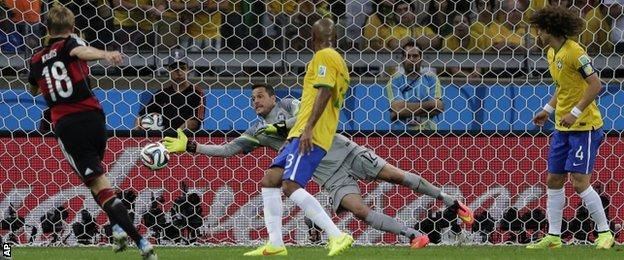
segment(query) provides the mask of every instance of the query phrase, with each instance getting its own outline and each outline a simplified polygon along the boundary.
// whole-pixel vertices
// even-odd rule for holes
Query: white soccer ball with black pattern
[[[163,124],[163,118],[161,114],[153,112],[154,113],[150,113],[143,116],[140,121],[140,125],[143,129],[148,130],[162,130],[164,129]]]
[[[168,164],[169,158],[169,154],[167,150],[164,145],[159,142],[149,144],[142,148],[140,154],[141,160],[144,165],[152,170],[156,170],[164,168]]]

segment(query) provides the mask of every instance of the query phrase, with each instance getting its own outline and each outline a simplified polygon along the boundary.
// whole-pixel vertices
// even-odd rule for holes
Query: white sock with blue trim
[[[313,221],[316,225],[320,227],[325,231],[326,231],[329,237],[334,237],[339,236],[342,232],[338,228],[333,222],[325,210],[321,205],[316,198],[315,198],[304,189],[300,188],[291,194],[289,198],[302,209],[307,217]]]
[[[282,192],[280,188],[261,188],[263,203],[264,221],[269,237],[269,243],[273,246],[280,247],[284,245],[282,234],[282,217],[283,209],[282,196]]]
[[[591,218],[596,224],[596,231],[600,232],[609,231],[609,226],[603,205],[599,195],[593,188],[591,185],[587,189],[579,194],[588,210],[590,214]]]
[[[565,193],[565,188],[559,189],[547,189],[547,217],[549,225],[549,229],[548,233],[554,235],[561,235],[563,212],[566,202]]]

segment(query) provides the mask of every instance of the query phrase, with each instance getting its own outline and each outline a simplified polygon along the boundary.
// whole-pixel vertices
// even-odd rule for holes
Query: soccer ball
[[[163,130],[163,119],[161,114],[152,112],[142,117],[140,121],[140,125],[143,129],[148,130]]]
[[[142,148],[140,153],[141,157],[141,160],[144,165],[152,170],[157,170],[165,167],[169,160],[169,154],[164,145],[159,142],[149,144]]]

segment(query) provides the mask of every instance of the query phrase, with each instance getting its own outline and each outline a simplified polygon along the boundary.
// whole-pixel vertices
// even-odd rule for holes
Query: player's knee
[[[386,164],[382,169],[378,176],[379,179],[395,184],[404,184],[404,183],[406,179],[406,173],[403,171],[389,164]]]
[[[281,180],[277,179],[276,181],[275,178],[271,178],[269,175],[266,175],[262,178],[261,183],[262,187],[265,188],[279,188],[281,183]]]
[[[357,218],[361,220],[365,220],[368,215],[370,211],[370,208],[364,204],[362,197],[358,194],[349,194],[344,196],[340,202],[340,207],[350,212]]]
[[[270,168],[272,169],[267,170],[261,181],[261,183],[262,187],[267,188],[278,188],[281,186],[282,182],[281,177],[282,177],[282,173],[278,170],[274,168]]]
[[[559,189],[563,188],[564,185],[566,180],[567,175],[561,175],[549,174],[547,180],[547,185],[549,189]]]
[[[350,210],[356,218],[360,219],[361,220],[366,220],[366,218],[368,215],[370,211],[370,210],[367,206],[362,204],[357,204],[359,205],[356,205]]]
[[[290,195],[296,191],[296,190],[301,188],[301,186],[295,182],[289,181],[287,180],[282,182],[282,189],[285,195],[289,197],[290,197]]]
[[[578,183],[574,182],[573,185],[575,192],[580,194],[581,193],[586,190],[589,186],[589,184],[582,183]]]
[[[590,187],[589,178],[577,178],[573,177],[572,180],[573,187],[576,192],[580,194],[581,193]]]
[[[100,191],[111,188],[110,182],[108,180],[104,175],[101,175],[85,183],[90,189],[92,193],[96,194],[100,193]]]

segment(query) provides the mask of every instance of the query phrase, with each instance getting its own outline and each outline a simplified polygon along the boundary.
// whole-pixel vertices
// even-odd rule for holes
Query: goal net
[[[476,223],[470,227],[444,217],[444,204],[403,187],[380,181],[358,181],[365,204],[429,235],[434,243],[475,244],[527,243],[547,233],[546,206],[546,169],[550,135],[554,128],[552,119],[541,129],[530,121],[555,92],[544,51],[537,43],[535,29],[527,25],[529,15],[553,1],[486,1],[304,0],[114,1],[7,1],[0,5],[0,212],[2,240],[23,244],[107,244],[108,220],[65,159],[52,132],[44,99],[26,92],[29,56],[44,43],[46,13],[53,4],[64,4],[76,14],[76,31],[91,47],[121,51],[125,56],[124,64],[115,68],[101,62],[91,63],[91,84],[105,111],[109,138],[104,163],[108,178],[126,202],[141,233],[161,244],[256,244],[266,238],[259,183],[276,152],[266,147],[228,158],[186,154],[172,155],[167,167],[153,172],[141,164],[138,151],[145,145],[175,134],[174,118],[165,118],[164,130],[143,130],[136,124],[155,93],[173,85],[169,67],[183,61],[188,67],[187,77],[196,91],[185,96],[190,105],[192,95],[200,95],[200,104],[190,108],[199,125],[186,133],[200,144],[226,144],[260,120],[251,106],[251,84],[263,82],[275,87],[277,98],[299,98],[306,66],[313,54],[310,41],[312,23],[321,17],[334,20],[337,28],[337,48],[344,57],[351,72],[351,84],[340,115],[339,131],[372,150],[393,165],[419,175],[466,203],[476,214]],[[624,116],[622,16],[612,17],[613,9],[622,10],[623,1],[562,1],[586,20],[586,28],[577,40],[587,51],[605,86],[596,101],[603,117],[606,136],[597,157],[592,182],[602,199],[612,231],[619,236],[624,214],[624,140]],[[589,214],[569,182],[566,186],[567,205],[564,211],[564,239],[580,243],[591,243],[596,236]],[[404,238],[372,229],[347,212],[332,216],[337,225],[362,244],[394,244],[407,242]],[[283,232],[286,243],[312,244],[302,212],[285,197]],[[421,113],[393,119],[392,102],[400,100],[416,103],[441,101],[444,108],[426,110],[423,105]],[[404,45],[410,41],[420,48],[419,78],[400,81],[410,57]],[[328,194],[313,181],[306,188],[331,212]],[[175,93],[158,105],[163,107],[174,102]]]

